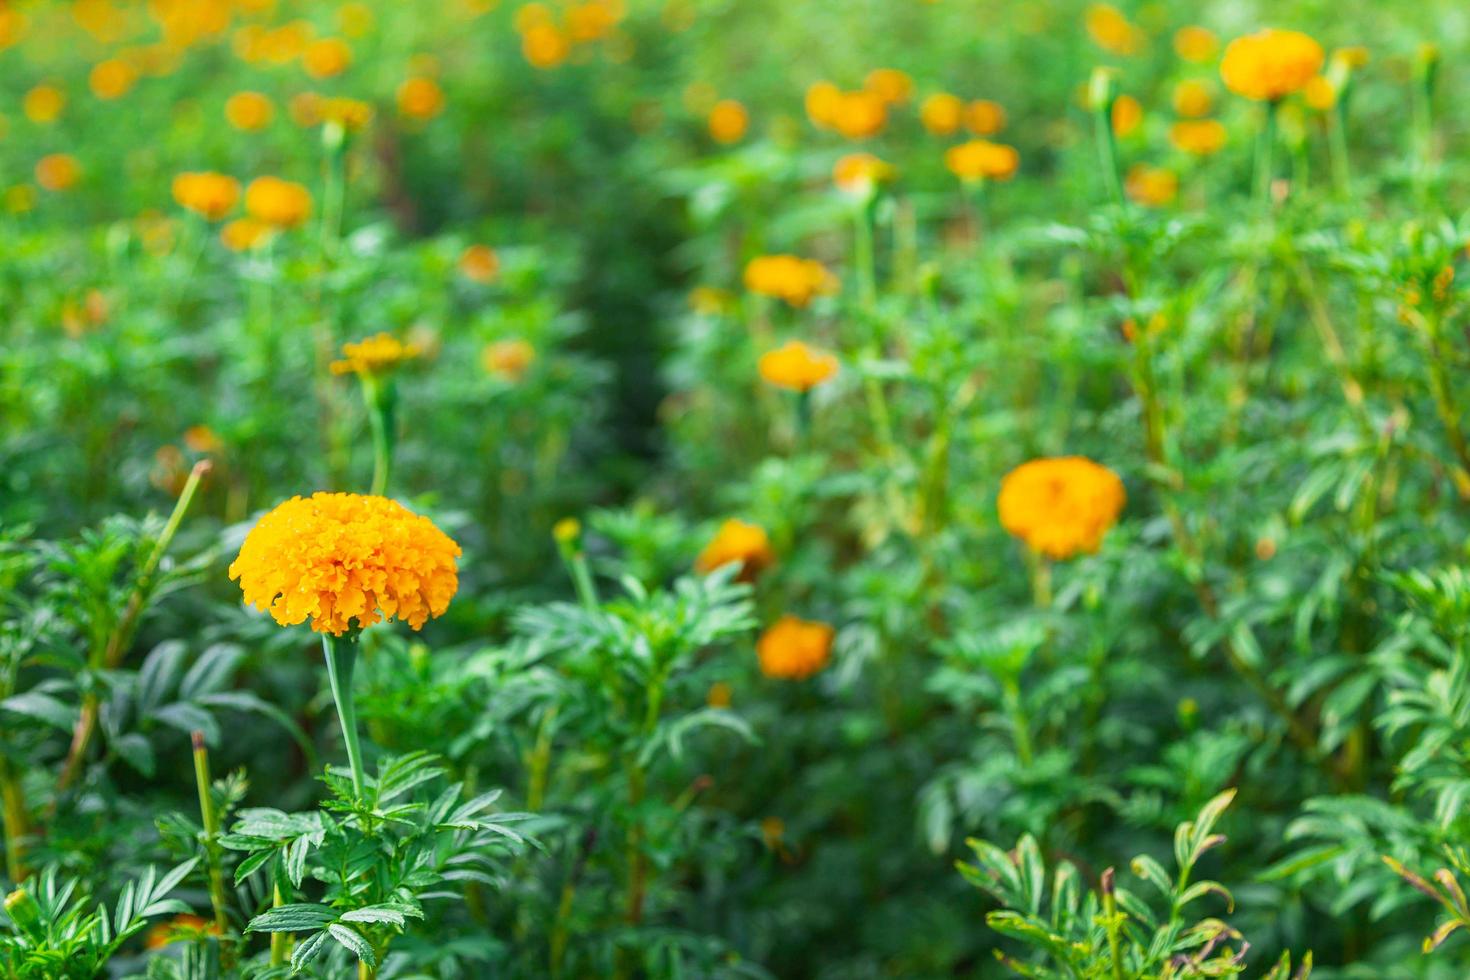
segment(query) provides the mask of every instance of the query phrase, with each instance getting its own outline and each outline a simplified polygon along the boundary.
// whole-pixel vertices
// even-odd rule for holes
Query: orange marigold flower
[[[720,143],[729,144],[740,140],[746,133],[749,123],[749,115],[745,107],[738,101],[731,99],[725,99],[718,102],[711,108],[708,118],[708,127],[711,137]]]
[[[343,97],[324,98],[318,105],[318,114],[322,124],[337,124],[350,133],[363,128],[372,119],[373,111],[371,104],[361,100]]]
[[[240,184],[233,176],[212,172],[181,173],[173,179],[172,194],[178,204],[211,222],[220,220],[234,208],[240,197]]]
[[[96,97],[103,100],[114,100],[127,94],[134,86],[138,78],[138,71],[131,63],[117,59],[110,59],[99,63],[93,67],[89,75],[89,87]]]
[[[598,40],[606,36],[616,24],[617,16],[611,5],[600,0],[592,0],[592,2],[580,3],[569,8],[566,13],[566,29],[572,40],[577,43],[587,43]]]
[[[333,374],[356,373],[362,375],[381,376],[390,372],[406,361],[417,358],[421,353],[415,344],[405,344],[386,332],[381,332],[362,341],[345,343],[342,349],[343,359],[331,363],[330,368]]]
[[[1003,528],[1039,553],[1058,560],[1096,551],[1121,512],[1127,497],[1121,480],[1112,471],[1082,456],[1033,459],[1013,470],[1003,478],[997,507]]]
[[[1087,32],[1098,46],[1111,53],[1126,56],[1137,54],[1143,47],[1146,37],[1141,29],[1136,26],[1119,10],[1110,4],[1093,3],[1085,11],[1085,24]]]
[[[523,379],[536,359],[536,351],[532,344],[523,338],[506,338],[488,344],[482,352],[482,363],[486,372],[511,382],[518,382]]]
[[[52,123],[59,117],[66,104],[66,96],[58,87],[43,83],[34,87],[27,92],[22,101],[22,111],[30,121],[40,124]]]
[[[840,134],[849,139],[865,139],[878,135],[887,124],[887,103],[874,93],[866,91],[843,93],[836,105],[833,126]]]
[[[839,362],[833,353],[793,340],[763,354],[758,361],[758,371],[765,381],[775,386],[799,392],[806,392],[835,376],[839,370]]]
[[[952,147],[945,153],[945,166],[956,176],[964,181],[995,180],[1010,180],[1019,167],[1019,155],[1012,146],[976,139]]]
[[[957,131],[964,120],[965,104],[959,97],[950,93],[940,92],[931,95],[924,99],[919,108],[921,123],[928,132],[935,135],[951,135]]]
[[[245,207],[250,216],[273,229],[287,229],[299,226],[309,217],[312,209],[312,199],[309,191],[303,185],[272,176],[261,176],[252,181],[245,192]]]
[[[523,55],[530,64],[537,68],[548,69],[556,67],[564,62],[570,52],[570,43],[564,33],[551,22],[539,22],[530,25],[522,32],[522,45]]]
[[[1207,115],[1213,107],[1213,93],[1210,85],[1201,79],[1186,79],[1176,85],[1172,94],[1172,104],[1176,113],[1181,116],[1190,117],[1201,117]]]
[[[225,224],[220,230],[220,240],[229,250],[239,252],[248,250],[265,241],[272,233],[271,227],[252,218],[247,217],[233,220]]]
[[[35,174],[37,182],[43,189],[55,192],[67,191],[80,180],[81,168],[75,157],[64,153],[44,155],[35,166]]]
[[[1214,57],[1219,47],[1219,42],[1215,33],[1206,28],[1194,24],[1179,29],[1173,36],[1173,44],[1175,51],[1182,60],[1195,63],[1207,62]]]
[[[1111,122],[1114,133],[1120,137],[1126,137],[1137,131],[1142,122],[1143,116],[1143,108],[1137,99],[1129,95],[1121,95],[1114,102],[1111,113]]]
[[[500,268],[500,259],[496,252],[489,246],[482,244],[472,244],[464,249],[459,258],[458,267],[462,275],[475,282],[483,284],[490,283],[498,276]]]
[[[1289,30],[1265,29],[1256,33],[1236,38],[1227,46],[1220,68],[1225,85],[1232,91],[1246,98],[1257,101],[1277,101],[1303,88],[1322,68],[1325,56],[1321,45],[1307,34]]]
[[[405,80],[399,87],[396,94],[397,105],[400,113],[405,117],[422,120],[430,119],[442,113],[445,103],[444,93],[437,82],[430,78],[418,76]]]
[[[814,296],[836,291],[836,278],[819,262],[792,255],[769,255],[754,258],[745,266],[744,283],[749,290],[758,294],[780,298],[795,308],[806,307]]]
[[[1130,168],[1125,177],[1125,190],[1130,199],[1145,206],[1158,207],[1168,204],[1176,197],[1178,189],[1178,178],[1175,173],[1167,169],[1140,163]]]
[[[334,77],[345,71],[352,61],[352,52],[346,42],[338,38],[326,38],[309,43],[302,52],[302,60],[303,68],[309,76],[319,79]]]
[[[878,68],[869,73],[864,82],[864,88],[890,105],[904,104],[911,97],[914,85],[912,78],[906,73],[900,70],[891,68]]]
[[[827,81],[820,81],[811,85],[806,91],[804,98],[805,111],[812,123],[821,128],[830,128],[835,127],[843,92],[834,84]]]
[[[837,188],[843,192],[866,198],[872,194],[879,186],[892,180],[895,174],[894,167],[871,153],[846,154],[835,162],[833,173],[833,181]]]
[[[1202,156],[1209,155],[1219,151],[1225,144],[1227,136],[1226,128],[1217,120],[1184,120],[1171,125],[1169,135],[1170,141],[1177,148],[1187,153]]]
[[[756,643],[761,673],[773,678],[800,680],[810,677],[821,670],[828,662],[835,629],[826,623],[807,621],[791,615],[784,615],[764,632]]]
[[[714,536],[696,558],[694,565],[696,572],[706,574],[733,562],[742,563],[741,579],[749,581],[776,562],[767,531],[758,525],[732,518],[724,521]]]
[[[270,123],[274,115],[274,107],[270,99],[261,93],[250,91],[243,91],[230,96],[225,105],[225,116],[230,125],[240,131],[250,132],[262,129]]]
[[[966,127],[976,136],[989,136],[998,133],[1005,128],[1008,120],[1006,110],[998,102],[982,99],[973,101],[965,108],[964,119]]]
[[[1318,74],[1308,81],[1302,91],[1304,100],[1309,107],[1320,112],[1325,112],[1333,108],[1338,98],[1338,90],[1330,78]]]
[[[320,492],[309,498],[294,497],[268,512],[246,536],[238,556],[229,569],[229,577],[240,582],[246,603],[269,613],[280,625],[295,625],[310,619],[313,631],[337,635],[396,618],[418,631],[429,618],[443,615],[458,587],[456,560],[462,549],[430,521],[386,497]]]
[[[190,451],[205,455],[218,453],[223,447],[223,443],[217,433],[207,425],[199,424],[187,428],[183,435],[183,442]]]
[[[24,35],[28,24],[26,16],[19,11],[9,7],[2,7],[0,11],[0,52],[12,46],[19,42]]]

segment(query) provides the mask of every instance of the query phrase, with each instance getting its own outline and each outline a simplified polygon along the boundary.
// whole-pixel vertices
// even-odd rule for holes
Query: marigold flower
[[[312,209],[312,199],[309,191],[303,185],[272,176],[261,176],[252,181],[245,192],[245,207],[250,216],[271,228],[281,230],[297,227],[309,217]]]
[[[982,99],[970,102],[965,110],[964,121],[968,130],[975,135],[983,137],[993,135],[1004,129],[1008,120],[1006,110],[998,102]]]
[[[887,123],[887,103],[874,93],[866,91],[842,93],[836,105],[832,125],[840,134],[849,139],[865,139],[878,135]]]
[[[346,42],[338,38],[326,38],[309,43],[302,52],[302,62],[305,72],[313,78],[322,79],[338,76],[348,68],[352,60],[352,52]]]
[[[1169,136],[1171,144],[1184,152],[1200,156],[1209,155],[1219,151],[1225,144],[1227,136],[1225,127],[1217,120],[1184,120],[1171,125]]]
[[[912,78],[906,73],[900,70],[891,68],[878,68],[869,73],[864,82],[864,88],[890,105],[904,104],[911,97],[914,85]]]
[[[1201,26],[1193,25],[1181,28],[1175,32],[1173,39],[1174,50],[1181,59],[1194,63],[1207,62],[1214,57],[1219,47],[1219,42],[1215,33]]]
[[[399,111],[403,116],[414,119],[425,120],[433,118],[442,112],[445,104],[444,94],[438,83],[431,78],[416,76],[405,80],[399,87],[396,94],[396,100]]]
[[[1127,497],[1122,482],[1113,471],[1081,456],[1034,459],[1009,472],[1002,481],[997,507],[1003,528],[1037,552],[1058,560],[1096,551],[1121,512]]]
[[[421,354],[416,345],[403,343],[384,331],[361,341],[344,343],[342,350],[343,359],[331,363],[330,367],[332,374],[356,373],[362,375],[381,376],[390,372],[404,362],[417,358]]]
[[[833,181],[837,188],[843,192],[866,198],[874,192],[878,186],[893,179],[895,171],[891,165],[871,153],[853,153],[840,157],[834,166]]]
[[[814,296],[835,291],[836,279],[820,262],[800,258],[793,255],[767,255],[751,259],[744,271],[744,283],[751,292],[778,298],[797,308],[806,307]]]
[[[1250,100],[1275,102],[1303,88],[1322,68],[1325,56],[1321,45],[1307,34],[1289,30],[1265,29],[1256,33],[1236,38],[1227,46],[1220,68],[1225,85],[1232,91]]]
[[[600,0],[591,0],[591,2],[575,4],[566,11],[566,29],[572,40],[577,43],[589,43],[605,37],[616,24],[617,18],[610,5]]]
[[[196,915],[185,913],[154,925],[147,931],[145,938],[145,947],[150,950],[162,948],[176,942],[189,940],[206,935],[219,935],[219,928],[217,923]]]
[[[835,630],[826,623],[807,621],[791,615],[784,615],[764,632],[757,642],[757,651],[761,672],[768,677],[801,681],[820,671],[828,662]]]
[[[309,498],[293,497],[266,514],[246,536],[238,556],[229,569],[229,577],[240,582],[246,603],[269,613],[281,625],[296,625],[309,619],[313,631],[336,635],[396,618],[418,631],[429,618],[443,615],[458,587],[456,560],[462,549],[430,521],[386,497],[320,492]]]
[[[1097,45],[1110,53],[1126,56],[1137,54],[1142,48],[1146,39],[1142,30],[1135,25],[1119,10],[1110,4],[1093,3],[1085,11],[1085,26],[1088,33]]]
[[[804,108],[810,120],[820,128],[831,128],[835,127],[843,92],[834,84],[827,81],[820,81],[811,85],[806,91],[804,98]]]
[[[1322,112],[1332,109],[1336,103],[1338,95],[1337,88],[1327,76],[1318,75],[1311,78],[1303,89],[1303,99],[1310,108]]]
[[[701,574],[707,574],[734,561],[742,564],[740,578],[747,581],[752,580],[762,571],[775,563],[775,556],[766,530],[758,525],[732,518],[724,521],[714,536],[696,558],[693,568]]]
[[[765,381],[775,386],[799,392],[806,392],[835,376],[839,370],[839,362],[833,353],[793,340],[760,356],[757,369]]]
[[[225,105],[225,116],[230,125],[240,131],[251,132],[261,130],[270,123],[274,115],[274,107],[270,99],[261,93],[250,91],[243,91],[230,96]]]
[[[928,132],[935,135],[945,136],[954,134],[963,122],[966,107],[964,101],[957,96],[944,92],[931,94],[921,102],[919,110],[921,123]]]
[[[1010,180],[1019,167],[1019,155],[1012,146],[976,139],[952,147],[945,153],[945,166],[957,177],[966,182],[985,180]]]
[[[199,424],[187,428],[183,435],[183,442],[190,451],[200,454],[207,455],[218,453],[223,447],[223,443],[217,433],[207,425]]]
[[[271,227],[253,218],[246,217],[230,221],[221,228],[220,239],[223,245],[232,251],[240,252],[248,250],[265,241],[273,232]]]
[[[34,87],[27,92],[22,101],[22,110],[28,120],[40,124],[47,124],[55,121],[61,115],[66,103],[66,96],[58,87],[43,83]]]
[[[522,34],[522,49],[524,57],[533,66],[542,69],[548,69],[556,67],[564,62],[570,52],[570,43],[565,35],[553,24],[549,22],[531,24]]]
[[[18,43],[24,35],[29,22],[23,13],[10,7],[0,8],[0,52]]]
[[[172,194],[178,204],[211,222],[220,220],[234,208],[240,197],[240,184],[233,176],[210,172],[181,173],[173,179]]]
[[[506,338],[488,344],[482,352],[482,363],[486,372],[511,382],[518,382],[523,379],[536,359],[536,349],[524,338]]]
[[[1172,94],[1172,104],[1176,113],[1181,116],[1190,117],[1201,117],[1207,115],[1213,107],[1213,93],[1210,85],[1201,79],[1186,79],[1176,85]]]
[[[103,100],[114,100],[127,94],[134,86],[138,78],[137,69],[130,63],[117,59],[109,59],[95,65],[89,74],[89,87],[96,97]]]
[[[43,189],[54,192],[61,192],[71,189],[79,180],[82,168],[74,156],[64,153],[44,155],[35,166],[36,181]]]
[[[467,278],[477,283],[486,284],[492,282],[498,276],[500,268],[500,260],[496,252],[489,246],[482,244],[471,244],[461,253],[458,263],[459,272]]]
[[[1143,109],[1137,99],[1129,95],[1121,95],[1114,101],[1110,116],[1113,132],[1119,137],[1126,137],[1137,131],[1142,122],[1143,116]]]
[[[1178,178],[1175,173],[1167,169],[1140,163],[1130,168],[1125,177],[1124,185],[1127,195],[1135,202],[1146,206],[1157,207],[1168,204],[1176,197],[1178,189]]]
[[[708,127],[711,137],[720,143],[727,144],[736,142],[744,136],[748,128],[749,122],[748,112],[740,102],[732,99],[725,99],[715,103],[708,116]]]
[[[322,124],[338,124],[347,132],[355,132],[366,126],[373,116],[373,109],[371,104],[361,100],[343,97],[324,98],[317,106],[318,115]]]

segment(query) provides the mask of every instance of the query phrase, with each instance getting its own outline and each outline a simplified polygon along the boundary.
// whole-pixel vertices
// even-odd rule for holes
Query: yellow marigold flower
[[[1087,9],[1085,15],[1085,26],[1088,33],[1097,45],[1110,53],[1126,56],[1137,54],[1142,48],[1146,39],[1142,30],[1135,25],[1116,7],[1105,3],[1093,3]]]
[[[335,77],[345,71],[352,61],[352,52],[346,42],[338,38],[325,38],[309,43],[302,53],[303,68],[309,76],[319,79]]]
[[[250,91],[242,91],[231,96],[225,103],[225,116],[230,125],[240,131],[251,132],[261,130],[270,123],[274,115],[274,107],[270,99],[261,93]]]
[[[496,252],[489,246],[482,244],[472,244],[464,249],[458,260],[458,267],[461,274],[476,283],[487,284],[497,279],[500,268],[500,260]]]
[[[399,111],[403,116],[414,119],[425,120],[433,118],[442,112],[445,104],[444,94],[437,82],[430,78],[419,76],[406,79],[399,87],[396,94],[396,100]]]
[[[617,22],[616,12],[606,3],[599,0],[592,0],[590,2],[575,4],[566,11],[566,29],[574,43],[589,43],[600,39],[608,35]]]
[[[355,132],[366,126],[373,116],[373,107],[365,101],[344,97],[330,97],[322,100],[318,106],[318,114],[322,124],[338,123],[345,131]]]
[[[944,92],[939,92],[926,97],[920,105],[920,120],[925,129],[932,134],[944,136],[951,135],[957,131],[964,120],[965,104],[958,96]]]
[[[1111,113],[1111,122],[1114,133],[1120,137],[1126,137],[1137,131],[1142,122],[1143,116],[1143,108],[1137,99],[1129,95],[1121,95],[1114,102]]]
[[[1112,471],[1081,456],[1036,459],[1014,469],[1003,479],[997,504],[1002,527],[1039,553],[1058,560],[1096,551],[1121,512],[1127,497],[1121,480]]]
[[[1322,68],[1325,56],[1321,45],[1307,34],[1289,30],[1265,29],[1256,33],[1236,38],[1227,46],[1221,65],[1221,74],[1227,88],[1243,97],[1257,101],[1277,101],[1303,88]]]
[[[245,207],[250,216],[273,229],[283,230],[300,226],[309,216],[312,209],[312,199],[309,191],[303,185],[272,176],[262,176],[252,181],[246,190]]]
[[[1013,147],[984,140],[972,140],[950,148],[945,155],[945,166],[957,177],[966,182],[985,180],[1010,180],[1019,167],[1019,155]]]
[[[751,259],[744,271],[744,281],[747,289],[758,294],[778,298],[797,308],[806,307],[814,296],[836,291],[836,279],[819,261],[802,259],[793,255],[768,255]]]
[[[537,354],[535,348],[524,338],[507,338],[487,344],[482,353],[482,363],[486,372],[510,382],[518,382],[523,379],[536,359]]]
[[[887,124],[887,103],[874,93],[866,91],[842,93],[836,105],[833,126],[840,134],[849,139],[865,139],[878,135]]]
[[[806,392],[835,376],[839,370],[838,360],[833,353],[793,340],[763,354],[758,360],[758,371],[765,381],[775,386],[799,392]]]
[[[219,436],[209,426],[201,424],[189,427],[183,434],[183,442],[188,449],[193,452],[206,455],[218,453],[223,447],[223,443]]]
[[[835,128],[836,122],[843,95],[840,89],[829,81],[820,81],[810,86],[806,91],[804,99],[805,110],[811,122],[820,128]]]
[[[19,11],[9,7],[0,8],[0,52],[18,43],[25,34],[28,23],[26,16]]]
[[[530,25],[522,34],[522,49],[524,57],[533,66],[542,69],[548,69],[556,67],[563,63],[570,52],[570,43],[565,35],[551,22],[541,22]]]
[[[313,631],[337,635],[396,618],[418,631],[428,619],[444,613],[458,588],[456,560],[462,549],[429,520],[384,497],[320,492],[309,498],[293,497],[266,514],[246,536],[238,556],[229,569],[229,577],[240,582],[246,603],[269,613],[280,625],[296,625],[309,619]]]
[[[1217,36],[1207,28],[1195,25],[1179,28],[1173,36],[1173,44],[1176,54],[1185,61],[1196,63],[1207,62],[1213,58],[1218,50],[1219,44]]]
[[[1165,205],[1173,201],[1178,192],[1178,176],[1166,168],[1155,167],[1140,163],[1131,167],[1125,177],[1125,190],[1130,199],[1145,206],[1156,207]]]
[[[22,109],[28,120],[40,124],[47,124],[55,121],[60,115],[66,105],[66,96],[58,87],[43,83],[30,89],[23,98]]]
[[[372,10],[366,3],[358,2],[348,2],[337,9],[337,20],[339,27],[344,35],[355,38],[363,36],[373,29],[375,19]]]
[[[220,230],[220,239],[226,248],[237,252],[246,251],[264,242],[272,233],[272,227],[254,219],[246,217],[233,220],[225,224]]]
[[[871,153],[855,153],[842,156],[834,165],[833,180],[837,188],[843,192],[867,198],[882,184],[892,180],[895,174],[894,167]]]
[[[785,615],[763,633],[757,642],[757,652],[761,671],[768,677],[801,681],[819,672],[828,662],[835,632],[832,626],[819,622],[807,621],[791,615]]]
[[[1008,120],[1006,110],[998,102],[982,99],[970,102],[964,112],[964,121],[967,128],[974,135],[983,137],[993,135],[1003,130]]]
[[[220,220],[234,208],[240,197],[240,184],[233,176],[211,172],[181,173],[173,179],[172,192],[175,202],[211,222]]]
[[[774,564],[775,556],[766,530],[758,525],[732,518],[724,521],[714,536],[696,558],[694,568],[698,573],[707,574],[730,563],[742,563],[740,578],[747,581],[752,580],[762,571]]]
[[[75,157],[65,153],[45,155],[37,163],[34,170],[37,183],[44,189],[53,192],[62,192],[70,189],[80,180],[81,168]]]
[[[1172,104],[1177,115],[1188,117],[1201,117],[1207,115],[1213,107],[1213,94],[1211,86],[1205,81],[1198,79],[1186,79],[1176,85],[1172,94]]]
[[[864,88],[877,96],[890,106],[906,103],[912,94],[914,84],[912,78],[901,70],[889,68],[878,68],[869,73],[864,82]]]
[[[1338,92],[1336,87],[1328,77],[1322,75],[1318,75],[1311,78],[1303,89],[1303,99],[1310,108],[1323,112],[1330,110],[1336,103]]]
[[[560,519],[553,525],[552,534],[554,540],[560,544],[569,544],[575,542],[581,535],[582,529],[580,521],[574,517],[565,517]]]
[[[1171,125],[1169,133],[1170,142],[1177,148],[1187,153],[1202,156],[1213,154],[1224,146],[1227,136],[1225,127],[1217,120],[1184,120]]]
[[[708,127],[711,137],[720,143],[727,144],[736,142],[744,136],[748,128],[749,122],[748,112],[740,102],[732,99],[725,99],[716,103],[710,111],[708,118]]]
[[[316,92],[306,91],[292,96],[288,103],[288,112],[293,122],[301,128],[311,128],[322,124],[322,109],[325,99]]]
[[[513,18],[513,26],[516,31],[523,34],[538,26],[552,23],[554,15],[552,11],[546,4],[538,2],[530,2],[518,8]]]
[[[127,94],[134,86],[138,78],[137,69],[128,62],[116,59],[110,59],[99,63],[93,67],[89,75],[89,87],[96,97],[103,100],[114,100]]]
[[[332,362],[330,368],[333,374],[356,373],[362,375],[381,376],[390,372],[404,362],[418,357],[420,352],[416,345],[403,343],[385,331],[360,341],[344,343],[342,350],[344,359]]]

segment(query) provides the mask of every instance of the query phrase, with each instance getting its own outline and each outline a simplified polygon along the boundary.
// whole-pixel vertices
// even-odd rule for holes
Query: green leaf
[[[375,967],[377,963],[373,946],[356,931],[344,925],[335,923],[328,926],[328,931],[335,940],[350,951],[360,960],[367,963],[371,967]]]

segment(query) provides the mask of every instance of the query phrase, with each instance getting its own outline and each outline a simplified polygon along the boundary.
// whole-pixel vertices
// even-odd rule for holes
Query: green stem
[[[1262,126],[1258,134],[1255,159],[1254,194],[1258,206],[1262,208],[1269,207],[1270,184],[1274,167],[1274,150],[1276,123],[1277,101],[1268,101],[1264,108],[1265,114]]]
[[[323,645],[329,681],[342,729],[356,796],[360,800],[365,800],[365,777],[357,727],[352,682],[357,652],[356,637],[345,638],[323,633]]]
[[[1346,93],[1341,93],[1328,115],[1329,143],[1330,159],[1334,180],[1335,189],[1340,197],[1349,198],[1351,186],[1351,175],[1349,151],[1346,135]]]
[[[1010,722],[1017,756],[1023,768],[1030,768],[1033,760],[1033,749],[1028,723],[1021,700],[1018,680],[1014,678],[1005,678],[1002,683],[1005,708]]]
[[[1112,100],[1107,100],[1094,107],[1094,136],[1096,149],[1109,196],[1115,204],[1123,205],[1126,199],[1118,163],[1116,140],[1111,118]]]
[[[26,876],[25,857],[25,839],[30,833],[29,818],[21,786],[9,758],[0,754],[0,800],[3,806],[5,857],[7,874],[12,884],[19,884]]]
[[[285,932],[275,932],[271,934],[270,955],[270,965],[275,968],[286,964],[292,944],[292,934]],[[272,907],[277,908],[285,904],[283,894],[279,882],[273,884]]]
[[[380,378],[370,374],[361,374],[362,389],[371,428],[374,453],[374,468],[370,494],[380,496],[387,494],[391,476],[395,429],[396,389],[392,378]]]
[[[191,734],[195,775],[204,835],[205,855],[209,880],[209,892],[217,930],[223,945],[228,928],[225,892],[218,839],[220,831],[218,814],[214,806],[210,788],[211,783],[208,752],[202,732],[196,731]]]
[[[858,276],[860,301],[865,309],[871,314],[877,303],[876,266],[873,225],[872,201],[865,201],[854,210],[855,223],[854,244],[854,262]]]

